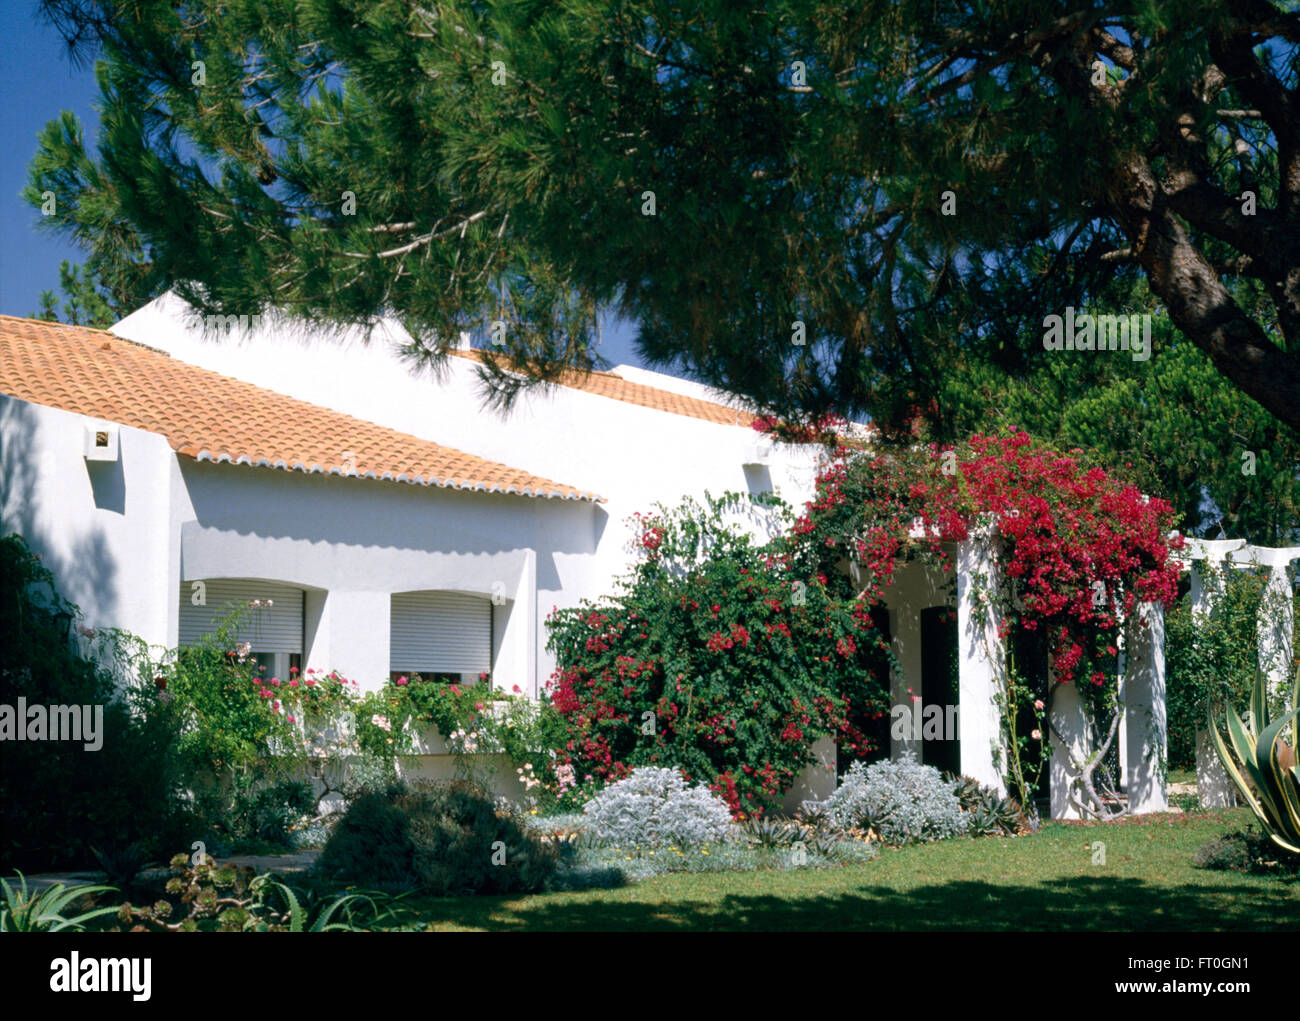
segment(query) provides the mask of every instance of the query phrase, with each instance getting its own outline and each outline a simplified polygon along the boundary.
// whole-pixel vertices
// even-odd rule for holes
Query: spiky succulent
[[[804,837],[804,832],[801,826],[782,820],[760,818],[747,820],[743,825],[743,831],[746,838],[750,843],[763,848],[777,848],[788,847]]]
[[[1297,761],[1297,751],[1300,747],[1300,670],[1298,666],[1292,685],[1291,709],[1276,720],[1270,720],[1266,676],[1261,672],[1257,674],[1246,719],[1242,719],[1231,706],[1227,707],[1221,722],[1215,719],[1212,708],[1209,714],[1210,731],[1216,751],[1234,785],[1274,843],[1291,852],[1300,853],[1300,765]],[[1220,727],[1227,728],[1231,749],[1220,734]]]

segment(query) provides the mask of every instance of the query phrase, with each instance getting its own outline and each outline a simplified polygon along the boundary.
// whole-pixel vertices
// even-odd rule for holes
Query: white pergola
[[[956,546],[956,583],[959,653],[959,732],[962,773],[1003,791],[1005,767],[998,702],[1006,667],[1005,649],[998,635],[1000,621],[996,587],[1000,578],[995,544],[987,530]],[[1160,604],[1143,603],[1121,629],[1119,693],[1124,712],[1117,735],[1120,775],[1117,779],[1133,815],[1168,809],[1165,779],[1167,736],[1164,614]],[[1289,565],[1300,558],[1300,547],[1271,548],[1251,546],[1240,540],[1220,541],[1189,539],[1180,568],[1190,571],[1195,613],[1208,614],[1214,594],[1197,563],[1204,561],[1270,569],[1267,591],[1281,598],[1284,614],[1260,617],[1260,666],[1275,685],[1286,681],[1292,654]],[[1074,685],[1054,685],[1049,715],[1053,735],[1051,765],[1051,815],[1057,819],[1081,818],[1084,814],[1075,789],[1081,766],[1093,752],[1083,703]],[[923,608],[944,603],[945,582],[935,570],[913,567],[889,588],[885,601],[896,622],[892,639],[904,674],[894,682],[894,703],[905,703],[920,671],[920,613]],[[1230,804],[1231,787],[1208,743],[1198,761],[1201,797],[1207,804]],[[909,749],[920,752],[919,742],[895,741],[893,755]]]
[[[1000,695],[1005,689],[1006,650],[1000,637],[999,569],[997,546],[989,526],[947,549],[954,555],[958,643],[958,731],[961,773],[1006,793]],[[1167,735],[1164,613],[1160,604],[1141,603],[1116,637],[1120,652],[1118,690],[1123,712],[1116,737],[1120,775],[1114,778],[1133,815],[1167,810],[1166,774]],[[1260,617],[1259,663],[1274,685],[1287,681],[1292,653],[1292,607],[1287,567],[1300,558],[1300,547],[1272,548],[1250,546],[1242,540],[1218,541],[1189,539],[1179,567],[1190,572],[1194,614],[1209,614],[1215,592],[1198,563],[1223,563],[1236,567],[1267,567],[1270,573],[1267,591],[1282,598],[1283,614]],[[891,618],[891,644],[902,671],[891,682],[892,705],[909,705],[919,689],[923,658],[921,620],[927,607],[952,607],[953,575],[918,561],[901,566],[883,600]],[[1055,820],[1084,818],[1078,790],[1082,765],[1093,753],[1085,707],[1074,684],[1053,685],[1048,713],[1052,733],[1050,771],[1051,815]],[[834,743],[827,737],[813,748],[820,765],[809,768],[786,800],[790,809],[805,797],[825,798],[835,786]],[[1201,801],[1208,805],[1232,805],[1233,790],[1208,741],[1198,740],[1198,778]],[[891,740],[891,758],[910,751],[923,758],[923,742],[913,737]],[[859,582],[857,566],[846,562],[841,567]]]
[[[1004,684],[1005,650],[998,636],[999,620],[995,588],[999,575],[994,547],[987,533],[959,544],[957,567],[961,745],[962,773],[1005,791],[1001,725],[997,697]],[[1158,604],[1143,603],[1120,635],[1121,663],[1119,690],[1124,710],[1118,741],[1123,786],[1127,789],[1130,810],[1138,814],[1167,809],[1163,770],[1166,736],[1163,610]],[[1050,768],[1051,816],[1056,819],[1081,818],[1084,814],[1073,792],[1080,765],[1091,753],[1084,705],[1074,685],[1053,685],[1049,716],[1053,736]]]
[[[1189,539],[1183,569],[1191,572],[1192,611],[1195,618],[1206,619],[1210,614],[1220,593],[1216,586],[1206,583],[1206,573],[1198,564],[1205,563],[1213,569],[1263,568],[1269,571],[1258,621],[1258,665],[1272,691],[1281,688],[1289,678],[1293,653],[1292,640],[1294,621],[1291,583],[1288,574],[1289,564],[1300,559],[1300,547],[1271,548],[1249,545],[1243,540],[1211,540]],[[1236,803],[1236,793],[1209,740],[1208,731],[1198,730],[1196,743],[1198,796],[1205,807],[1226,807]],[[1277,607],[1277,614],[1266,612],[1272,607]]]

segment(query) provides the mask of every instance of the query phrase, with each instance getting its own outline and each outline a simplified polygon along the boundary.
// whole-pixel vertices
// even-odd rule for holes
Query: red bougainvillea
[[[1085,664],[1103,662],[1114,655],[1118,624],[1143,601],[1171,605],[1177,594],[1178,566],[1171,554],[1182,546],[1181,537],[1171,536],[1174,512],[1166,501],[1145,496],[1096,467],[1085,467],[1075,454],[1061,454],[1035,443],[1025,432],[1015,431],[1000,437],[978,435],[959,448],[917,444],[882,452],[841,449],[819,478],[816,496],[792,530],[799,543],[794,557],[804,571],[823,570],[846,556],[855,562],[856,576],[840,583],[843,594],[854,588],[869,600],[881,600],[902,560],[923,552],[947,567],[943,543],[968,539],[975,528],[986,524],[999,549],[999,565],[1020,607],[1015,616],[1026,630],[1043,629],[1049,638],[1057,680],[1072,681]],[[1089,676],[1096,684],[1104,681],[1104,672],[1094,670]]]

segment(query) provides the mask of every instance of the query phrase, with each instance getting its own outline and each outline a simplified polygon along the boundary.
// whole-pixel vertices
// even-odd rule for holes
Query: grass
[[[1204,842],[1250,823],[1248,810],[1236,809],[1194,815],[1147,816],[1110,825],[1046,823],[1037,835],[1015,838],[965,839],[885,851],[871,863],[805,872],[761,872],[663,876],[618,889],[514,897],[410,898],[397,922],[400,927],[436,930],[829,930],[1048,930],[1123,931],[1288,930],[1300,925],[1300,882],[1195,868],[1191,857]],[[1105,864],[1094,864],[1097,841],[1105,844]]]

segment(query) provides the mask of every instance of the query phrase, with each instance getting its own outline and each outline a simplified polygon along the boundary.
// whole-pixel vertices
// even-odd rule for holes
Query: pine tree
[[[465,328],[538,380],[594,364],[597,311],[614,303],[639,322],[643,354],[785,414],[868,413],[888,422],[934,411],[955,362],[968,357],[1018,373],[1042,341],[1044,316],[1112,294],[1112,284],[1140,276],[1175,326],[1223,376],[1283,423],[1300,427],[1300,66],[1300,13],[1270,0],[1186,0],[1177,4],[938,0],[665,4],[658,0],[418,3],[413,0],[198,0],[194,3],[45,0],[41,7],[74,47],[99,52],[104,131],[94,158],[67,117],[43,136],[26,197],[53,191],[61,211],[46,219],[117,267],[144,266],[206,312],[243,314],[278,305],[302,316],[361,323],[384,311],[400,314],[429,358]],[[507,399],[519,382],[493,368],[490,375]]]
[[[69,324],[88,326],[104,329],[110,326],[131,309],[116,308],[102,290],[92,270],[72,265],[68,260],[62,260],[59,271],[63,303],[60,311],[58,298],[53,290],[42,291],[39,296],[40,310],[32,317],[48,321],[61,321]]]

